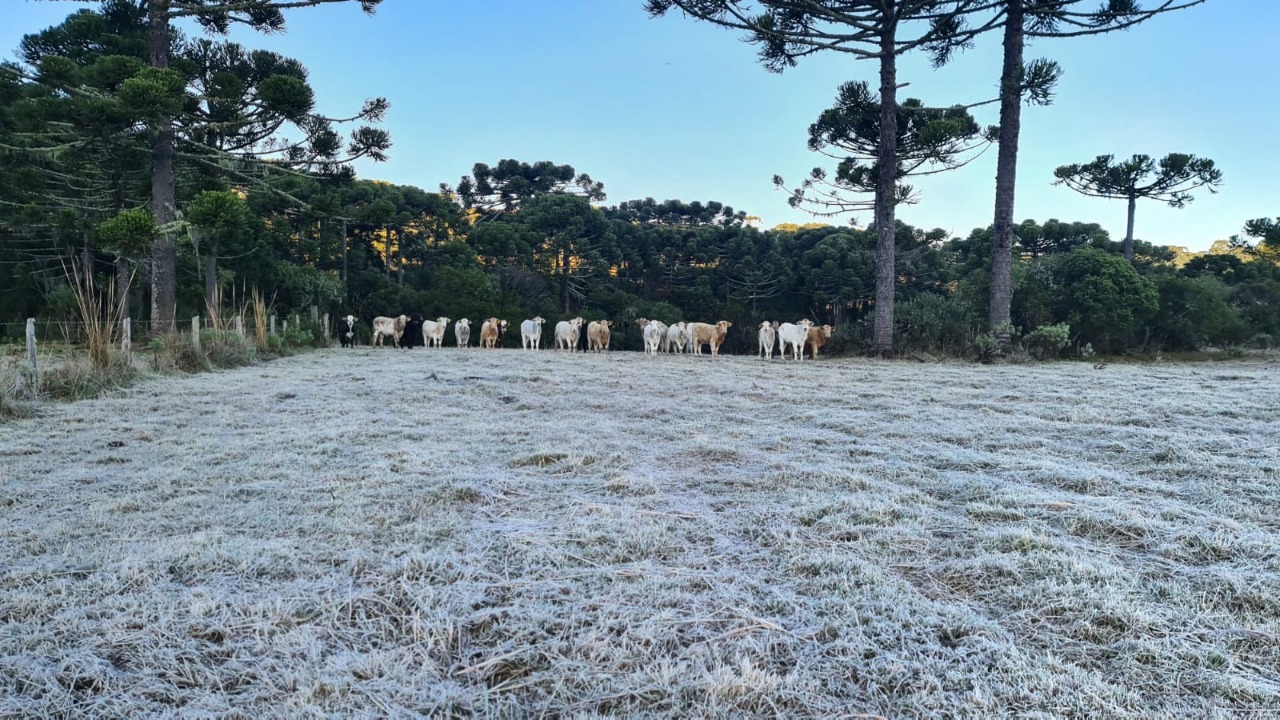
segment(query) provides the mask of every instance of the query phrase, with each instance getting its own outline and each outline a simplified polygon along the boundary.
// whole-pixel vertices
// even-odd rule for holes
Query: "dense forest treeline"
[[[640,348],[636,318],[734,322],[725,350],[751,352],[759,321],[809,319],[838,328],[831,349],[866,353],[872,349],[881,229],[819,224],[758,229],[749,215],[717,202],[640,199],[608,204],[605,185],[569,165],[504,159],[434,191],[353,178],[348,162],[357,157],[382,158],[391,140],[367,125],[340,135],[341,121],[376,122],[387,103],[375,98],[347,119],[320,118],[303,66],[291,59],[229,43],[172,34],[168,66],[161,71],[146,62],[151,24],[147,1],[111,0],[24,39],[17,59],[0,70],[0,320],[11,337],[25,317],[72,318],[77,310],[66,272],[74,262],[87,265],[115,290],[138,322],[152,318],[156,242],[165,236],[175,242],[173,318],[204,314],[211,301],[234,313],[254,288],[265,292],[281,315],[309,309],[361,318],[402,313],[455,318],[610,318],[620,331],[614,347]],[[1280,334],[1280,244],[1275,223],[1261,218],[1246,224],[1257,245],[1239,241],[1199,255],[1131,238],[1113,239],[1096,223],[1043,218],[1013,225],[1010,328],[989,326],[996,226],[976,229],[964,238],[893,222],[893,350],[979,354],[1002,329],[1016,337],[1065,325],[1066,352],[1117,353],[1212,346],[1269,347]],[[173,143],[174,218],[152,212],[157,117]]]

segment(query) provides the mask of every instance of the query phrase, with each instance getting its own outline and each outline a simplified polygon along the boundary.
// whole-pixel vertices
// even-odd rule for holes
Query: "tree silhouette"
[[[1157,161],[1147,155],[1137,154],[1125,161],[1115,162],[1112,155],[1100,155],[1091,163],[1059,166],[1054,172],[1056,178],[1055,185],[1064,185],[1086,196],[1127,200],[1127,224],[1123,247],[1126,260],[1133,262],[1133,234],[1136,202],[1140,197],[1166,202],[1170,207],[1181,208],[1194,199],[1190,191],[1203,187],[1214,193],[1222,181],[1222,172],[1216,168],[1212,160],[1179,153],[1172,153]]]

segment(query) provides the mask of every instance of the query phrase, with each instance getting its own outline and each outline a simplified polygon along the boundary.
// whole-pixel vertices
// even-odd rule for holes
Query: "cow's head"
[[[608,328],[612,326],[612,321],[607,319],[599,321],[599,324],[603,327]]]
[[[455,323],[455,327],[469,328],[469,320],[466,318],[462,318]]]
[[[650,321],[646,318],[641,317],[635,320],[636,324],[640,327],[643,328],[648,325]]]
[[[540,326],[546,322],[545,319],[540,316],[536,316],[530,321]]]

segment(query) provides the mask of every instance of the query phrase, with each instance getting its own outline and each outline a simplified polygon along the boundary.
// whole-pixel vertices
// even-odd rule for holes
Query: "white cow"
[[[665,340],[665,350],[668,352],[684,353],[688,342],[688,335],[685,322],[682,321],[668,328]]]
[[[579,316],[571,320],[558,322],[555,328],[555,342],[557,350],[565,349],[571,352],[576,352],[582,326],[585,320]]]
[[[470,330],[470,323],[468,318],[462,318],[455,322],[455,338],[459,347],[467,347],[469,344]]]
[[[793,349],[793,358],[799,362],[803,356],[803,350],[808,338],[808,329],[813,325],[809,319],[803,319],[798,324],[782,323],[776,331],[780,351],[785,359],[789,344]]]
[[[423,321],[422,329],[425,347],[443,347],[443,340],[447,325],[450,321],[448,317],[440,316],[435,321],[427,320]]]
[[[533,318],[524,320],[521,324],[522,349],[530,349],[539,350],[542,331],[542,327],[545,321],[540,315]]]
[[[391,338],[394,346],[399,348],[399,341],[409,320],[408,316],[402,314],[394,318],[382,316],[374,318],[372,324],[373,335],[372,344],[376,346],[381,346],[383,337]]]
[[[663,333],[662,324],[658,321],[654,320],[649,322],[642,328],[642,334],[644,345],[644,350],[646,355],[658,353]]]
[[[759,355],[771,359],[775,346],[777,322],[762,321],[760,325],[758,334],[759,344]]]

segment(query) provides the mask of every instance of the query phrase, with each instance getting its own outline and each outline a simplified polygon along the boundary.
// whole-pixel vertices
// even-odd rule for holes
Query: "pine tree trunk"
[[[82,240],[83,244],[82,251],[82,264],[83,272],[88,273],[93,273],[93,257],[92,234],[92,228],[86,219],[82,217]]]
[[[348,229],[347,220],[343,218],[342,223],[342,278],[344,294],[344,301],[345,303],[348,283]]]
[[[882,31],[880,66],[880,132],[878,148],[878,176],[875,197],[875,220],[877,231],[876,264],[876,299],[872,354],[882,357],[891,356],[893,349],[893,324],[896,275],[895,261],[896,147],[897,120],[896,115],[896,56],[894,52],[895,23],[889,22]]]
[[[115,261],[116,281],[116,301],[121,311],[121,317],[131,317],[129,307],[129,297],[131,281],[131,274],[130,261],[122,256],[117,256]]]
[[[217,303],[217,267],[216,256],[211,253],[202,257],[201,260],[203,269],[205,304],[211,314]]]
[[[1123,250],[1126,260],[1132,264],[1134,259],[1134,222],[1136,206],[1136,197],[1132,196],[1128,198],[1126,234],[1123,245]]]
[[[1012,253],[1017,161],[1020,134],[1021,80],[1023,66],[1024,28],[1023,0],[1008,0],[1004,39],[1004,52],[1001,88],[1000,127],[997,165],[993,247],[989,315],[989,329],[994,330],[1011,319],[1012,290]]]
[[[171,232],[164,232],[154,240],[152,251],[151,286],[151,335],[158,336],[174,330],[176,309],[176,241]],[[163,226],[173,222],[176,196],[174,165],[173,133],[168,118],[161,118],[153,129],[152,154],[152,211],[158,225]],[[166,68],[169,64],[169,0],[148,0],[150,62],[153,67]]]

